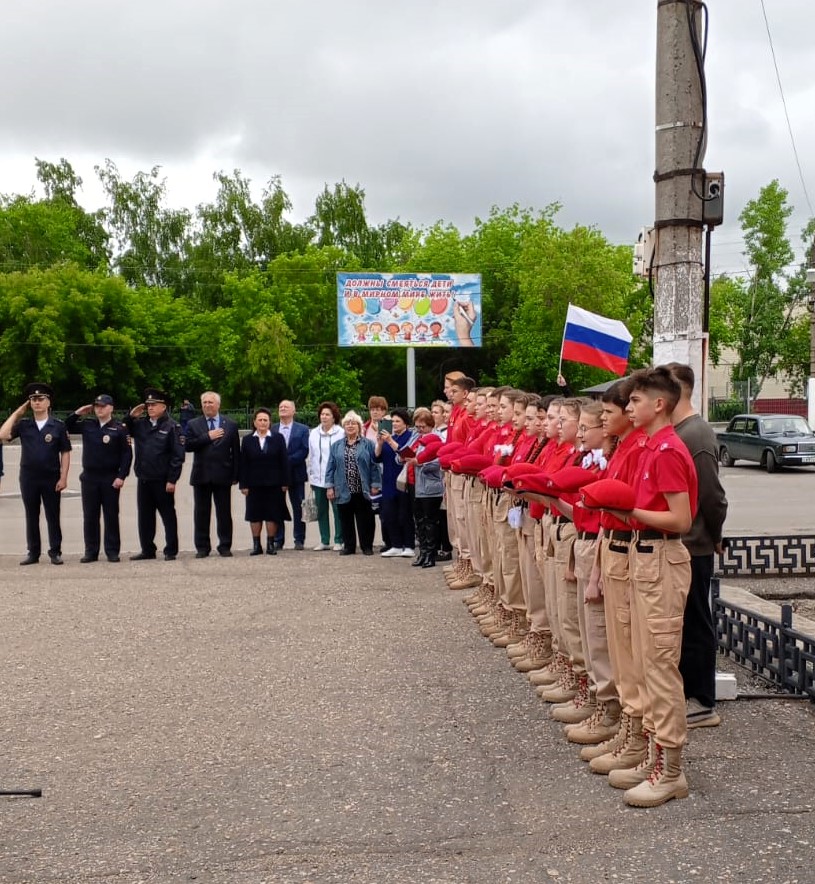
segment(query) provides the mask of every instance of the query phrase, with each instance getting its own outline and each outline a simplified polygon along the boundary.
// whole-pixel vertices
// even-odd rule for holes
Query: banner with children
[[[343,347],[362,346],[403,346],[478,347],[482,346],[481,274],[379,273],[337,273],[338,344]]]

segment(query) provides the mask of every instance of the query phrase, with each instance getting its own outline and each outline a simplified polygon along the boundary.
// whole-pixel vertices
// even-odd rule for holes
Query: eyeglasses
[[[591,426],[579,425],[578,428],[578,432],[585,433],[590,430],[597,429],[603,429],[602,425],[595,425]]]

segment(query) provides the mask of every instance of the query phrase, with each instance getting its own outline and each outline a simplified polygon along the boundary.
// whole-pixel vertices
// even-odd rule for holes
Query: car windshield
[[[788,417],[768,419],[762,421],[762,435],[783,435],[788,436],[807,435],[811,435],[811,431],[807,423],[802,417]]]

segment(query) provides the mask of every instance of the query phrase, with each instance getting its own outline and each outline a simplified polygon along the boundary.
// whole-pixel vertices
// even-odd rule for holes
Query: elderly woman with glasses
[[[356,552],[357,532],[362,555],[372,555],[375,530],[375,520],[371,498],[380,494],[382,485],[381,469],[375,461],[375,449],[373,443],[363,436],[363,421],[357,412],[349,411],[342,420],[343,438],[332,445],[325,476],[327,498],[336,502],[342,527],[343,543],[339,555],[352,555]]]

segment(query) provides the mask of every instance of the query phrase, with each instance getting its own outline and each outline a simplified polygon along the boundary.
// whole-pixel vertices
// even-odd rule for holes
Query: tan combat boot
[[[499,604],[496,608],[493,616],[480,622],[479,628],[482,634],[487,637],[503,630],[509,625],[510,619],[510,612]]]
[[[510,660],[518,659],[526,656],[530,652],[535,633],[527,632],[520,641],[507,646],[507,655]]]
[[[567,660],[565,664],[565,668],[558,681],[554,685],[548,686],[541,686],[536,690],[541,699],[550,703],[562,703],[567,702],[577,695],[578,691],[578,680],[572,668],[571,663]]]
[[[465,560],[464,570],[461,576],[456,580],[452,580],[447,583],[450,590],[458,590],[472,588],[480,585],[482,581],[481,576],[477,575],[473,569],[471,560]]]
[[[578,724],[588,719],[594,714],[596,707],[593,693],[590,689],[588,676],[584,674],[578,677],[578,689],[576,695],[570,700],[552,708],[550,717],[554,720],[569,724]]]
[[[529,653],[524,658],[515,658],[512,662],[517,671],[525,673],[540,670],[549,665],[553,660],[551,634],[547,633],[530,633],[533,637]]]
[[[627,805],[637,807],[653,807],[661,805],[674,798],[682,799],[688,797],[689,789],[685,776],[681,768],[682,747],[666,748],[655,742],[655,756],[653,768],[648,779],[627,791],[624,796],[624,801]]]
[[[619,727],[616,733],[610,738],[598,744],[594,745],[590,744],[584,745],[580,752],[580,759],[588,762],[607,754],[612,754],[619,748],[623,746],[627,738],[630,726],[630,717],[626,712],[621,712]]]
[[[585,720],[579,725],[568,730],[567,737],[568,741],[584,745],[591,744],[599,744],[613,737],[619,730],[621,709],[619,701],[615,699],[597,702],[595,711],[591,717]]]
[[[547,687],[556,684],[559,680],[565,669],[565,656],[558,653],[555,657],[552,663],[540,670],[531,672],[528,677],[531,685]]]
[[[647,742],[645,755],[636,767],[618,768],[610,770],[608,774],[609,785],[615,788],[628,790],[648,779],[652,771],[656,755],[656,743],[653,733],[643,731],[642,736]],[[594,759],[599,762],[602,759]]]
[[[592,759],[589,764],[592,772],[605,775],[615,770],[627,770],[635,767],[646,758],[648,746],[647,735],[642,731],[642,717],[629,717],[627,731],[624,741],[610,752]]]
[[[463,603],[469,607],[474,607],[476,606],[488,598],[489,594],[488,590],[485,584],[482,582],[477,588],[475,592],[467,596],[462,599]]]
[[[494,645],[500,648],[505,648],[512,644],[517,644],[523,641],[528,633],[528,624],[525,611],[512,611],[510,624],[506,631],[502,634],[491,638]]]
[[[456,580],[463,576],[465,567],[465,560],[461,558],[458,558],[453,566],[448,571],[447,568],[443,569],[444,576],[448,583]]]

